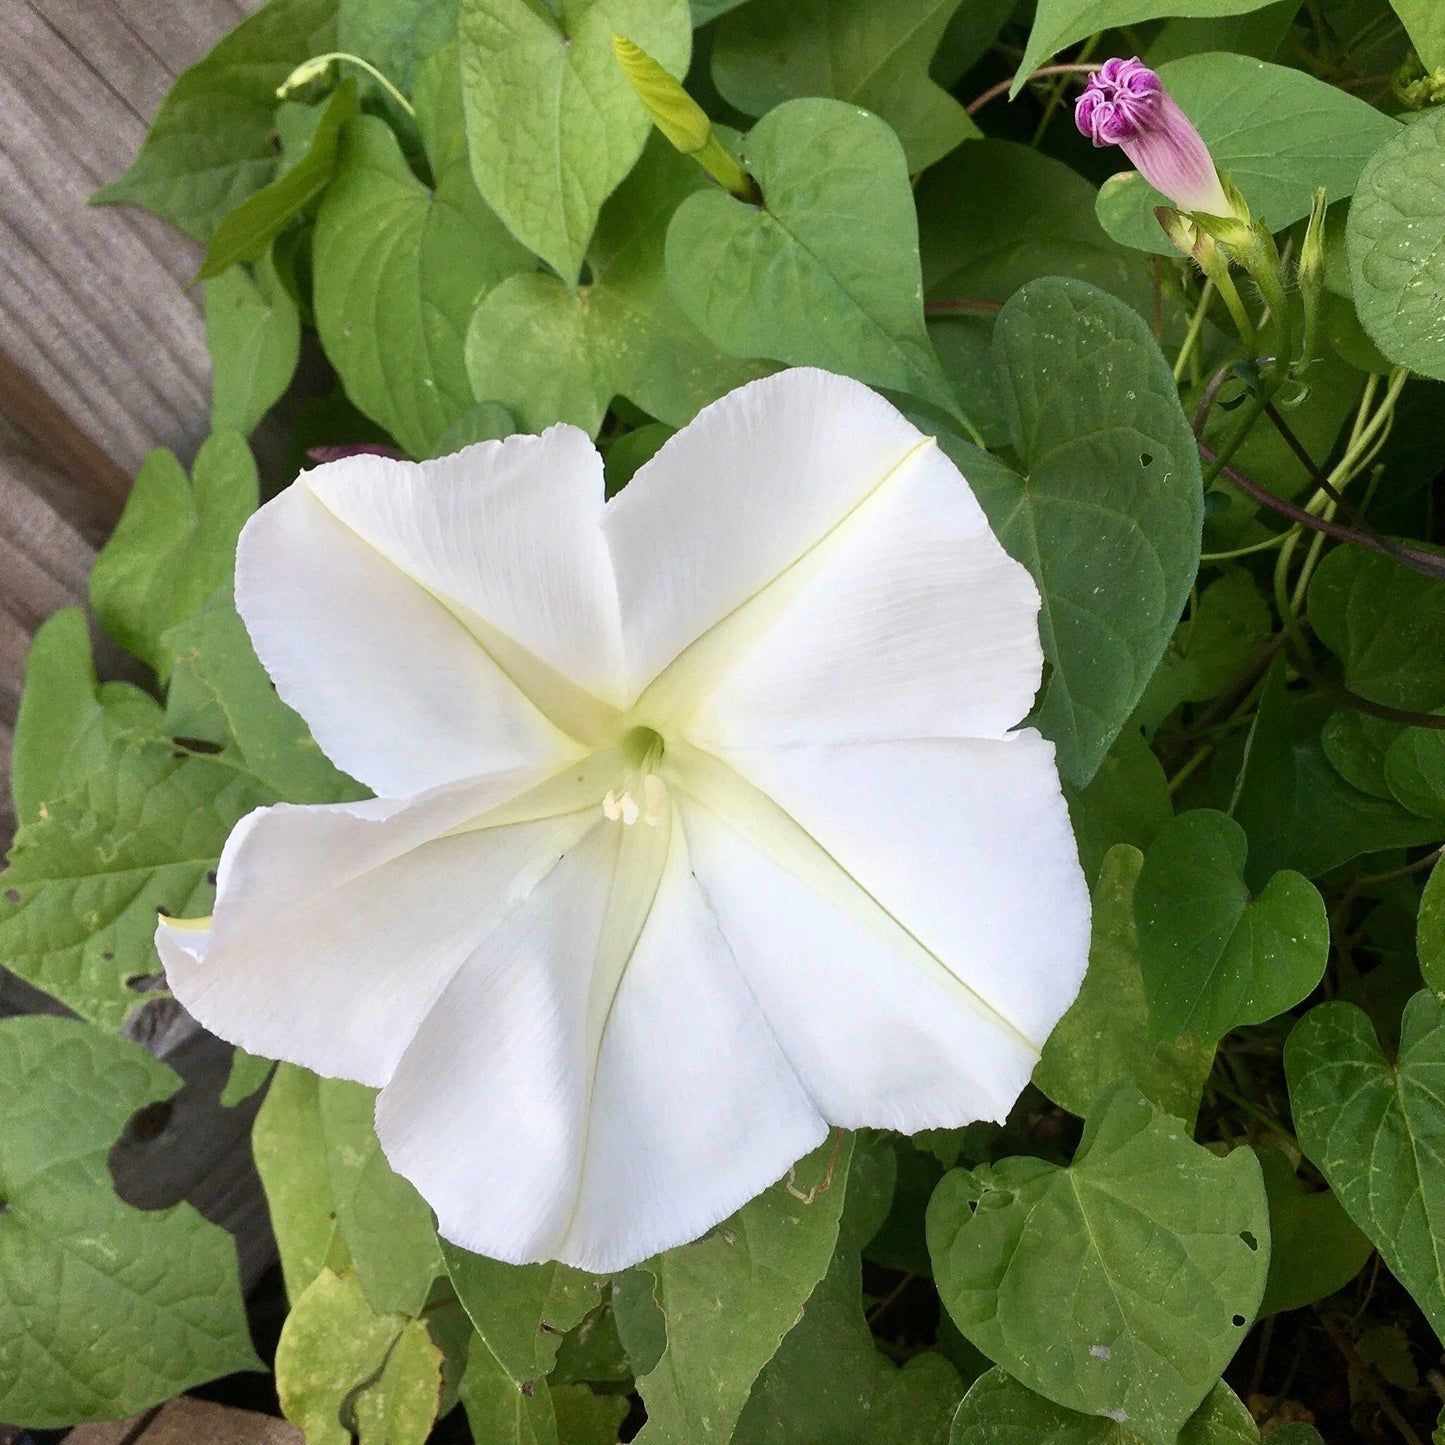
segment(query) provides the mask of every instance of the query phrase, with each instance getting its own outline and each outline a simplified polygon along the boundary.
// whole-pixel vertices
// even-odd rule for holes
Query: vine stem
[[[1422,1440],[1389,1397],[1372,1365],[1361,1356],[1355,1345],[1332,1319],[1318,1311],[1317,1316],[1330,1340],[1345,1359],[1360,1382],[1365,1387],[1407,1445],[1423,1445]]]
[[[1181,380],[1200,337],[1206,317],[1209,303],[1213,296],[1216,288],[1213,279],[1206,278],[1199,301],[1173,368],[1173,379],[1177,383]]]
[[[1104,62],[1081,62],[1045,65],[1027,75],[1026,82],[1049,76],[1083,73],[1092,73],[1100,68]],[[995,99],[1009,91],[1019,76],[1014,75],[988,88],[966,106],[967,114],[973,115]]]

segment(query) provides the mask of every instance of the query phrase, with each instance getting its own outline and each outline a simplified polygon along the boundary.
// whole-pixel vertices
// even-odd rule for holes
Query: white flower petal
[[[828,1128],[773,1032],[697,885],[681,828],[674,825],[666,871],[644,930],[621,982],[597,1060],[590,1107],[587,1147],[573,1216],[558,1256],[593,1272],[611,1272],[698,1237],[781,1177],[792,1164],[824,1140]]]
[[[908,740],[890,743],[741,750],[726,754],[726,761],[786,813],[921,944],[1039,1048],[1077,993],[1088,958],[1090,904],[1050,745],[1029,729],[1002,740]]]
[[[898,949],[856,913],[835,904],[715,813],[686,801],[680,807],[697,880],[751,990],[826,1120],[849,1127],[886,1127],[906,1132],[1004,1117],[1031,1074],[1038,1053],[1015,1033],[1000,1027],[939,970]]]
[[[857,382],[816,369],[793,369],[743,386],[706,408],[638,471],[624,491],[609,504],[602,524],[615,562],[626,646],[629,688],[637,693],[688,646],[775,579],[857,507],[923,441],[922,435],[880,396]]]
[[[687,736],[709,748],[921,737],[1002,736],[1027,714],[1040,680],[1043,658],[1037,629],[1038,591],[1026,569],[1006,554],[964,479],[937,446],[928,446],[899,468],[808,557],[787,597],[761,597],[737,613],[708,639],[711,673],[694,692],[716,688],[685,726]]]
[[[303,483],[294,483],[247,522],[237,551],[236,601],[256,649],[280,696],[301,714],[331,761],[383,796],[403,797],[477,775],[545,764],[566,757],[570,746],[487,655],[464,626],[441,604],[330,513]]]
[[[233,831],[222,856],[214,921],[208,932],[162,923],[156,940],[173,993],[204,1026],[256,1053],[375,1086],[385,1083],[432,1005],[477,942],[592,821],[590,812],[445,836],[513,793],[524,777],[451,788],[407,804],[373,802],[310,807],[282,805],[253,812]]]
[[[580,688],[620,702],[622,644],[612,562],[599,524],[604,510],[603,460],[584,431],[558,424],[538,436],[522,435],[476,444],[441,459],[414,464],[370,456],[352,457],[305,473],[302,480],[335,515],[403,571],[458,610],[490,645],[493,630]]]
[[[554,1258],[597,1273],[619,1269],[700,1234],[772,1182],[827,1134],[825,1127],[753,1001],[693,882],[680,835],[674,832],[664,876],[616,988],[598,990],[598,946],[616,897],[618,852],[634,831],[607,824],[594,830],[468,960],[421,1029],[378,1104],[378,1131],[388,1157],[436,1209],[442,1235],[471,1250],[515,1262]]]

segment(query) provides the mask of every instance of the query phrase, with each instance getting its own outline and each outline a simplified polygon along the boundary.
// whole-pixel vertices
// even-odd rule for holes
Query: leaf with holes
[[[1159,1445],[1170,1445],[1217,1380],[1252,1322],[1264,1288],[1268,1262],[1268,1209],[1258,1163],[1247,1148],[1222,1158],[1193,1143],[1185,1126],[1151,1106],[1130,1083],[1106,1089],[1092,1109],[1075,1160],[1068,1170],[1025,1156],[946,1175],[928,1206],[928,1242],[939,1292],[948,1311],[970,1342],[1032,1390],[1069,1409],[1113,1419]]]
[[[108,1153],[132,1112],[173,1095],[181,1079],[136,1045],[74,1020],[27,1017],[0,1021],[0,1396],[0,1417],[19,1425],[45,1428],[128,1416],[216,1377],[260,1367],[249,1340],[233,1239],[184,1203],[159,1211],[136,1210],[117,1199],[108,1168]]]
[[[1422,991],[1409,1000],[1402,1019],[1398,1059],[1392,1065],[1383,1053],[1367,1015],[1349,1003],[1318,1004],[1290,1034],[1284,1056],[1293,1116],[1301,1147],[1330,1184],[1341,1204],[1379,1251],[1393,1274],[1414,1298],[1438,1334],[1445,1335],[1445,1273],[1439,1246],[1445,1235],[1445,1049],[1445,1007],[1433,993]]]
[[[1124,303],[1085,283],[1053,277],[1028,284],[1004,306],[993,339],[1021,474],[993,457],[946,437],[939,437],[970,482],[1003,544],[1033,575],[1042,595],[1041,637],[1052,671],[1033,721],[1056,745],[1064,782],[1080,786],[1089,782],[1137,704],[1171,638],[1198,569],[1203,513],[1202,487],[1196,447],[1169,369],[1143,320]]]

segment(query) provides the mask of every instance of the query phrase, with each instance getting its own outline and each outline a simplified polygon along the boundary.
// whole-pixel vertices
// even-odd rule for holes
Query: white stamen
[[[620,801],[621,820],[625,826],[631,826],[636,823],[641,813],[641,809],[629,791],[622,794]]]
[[[644,821],[649,826],[657,826],[666,818],[667,789],[663,780],[657,773],[648,773],[643,780],[643,789],[645,805]]]
[[[619,821],[622,815],[621,806],[614,790],[608,790],[602,804],[604,815],[611,821]]]

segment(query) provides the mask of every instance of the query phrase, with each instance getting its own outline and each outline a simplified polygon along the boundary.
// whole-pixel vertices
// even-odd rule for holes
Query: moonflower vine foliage
[[[145,207],[197,242],[212,411],[172,418],[190,445],[146,458],[79,607],[35,628],[16,717],[0,698],[15,829],[0,885],[0,964],[74,1017],[0,1018],[0,1436],[146,1412],[206,1382],[207,1410],[271,1397],[311,1445],[1201,1445],[1445,1439],[1436,1378],[1445,1319],[1445,530],[1440,511],[1445,362],[1445,31],[1427,0],[247,0],[246,17],[174,83],[133,165],[94,199]],[[172,1197],[170,1162],[210,1186],[253,1160],[266,1200],[229,1232]],[[27,577],[59,578],[45,529],[5,540],[3,659],[32,619]],[[144,312],[184,330],[188,308],[78,275],[95,326],[118,338]],[[148,1056],[207,1028],[236,1044],[223,1089]],[[202,49],[220,6],[186,6],[164,54]],[[67,226],[70,189],[23,185],[9,198]],[[103,404],[156,400],[146,367],[105,379]],[[62,126],[46,152],[63,175],[93,170]],[[0,972],[0,1012],[33,996]]]
[[[376,802],[262,809],[241,821],[222,853],[213,918],[160,924],[157,940],[173,993],[201,1022],[250,1051],[379,1088],[376,1131],[388,1159],[435,1209],[443,1237],[503,1261],[557,1260],[609,1273],[696,1237],[763,1190],[839,1125],[915,1131],[1006,1117],[1084,974],[1090,905],[1049,743],[1020,724],[1041,679],[1037,587],[999,543],[965,481],[937,445],[868,388],[822,371],[794,369],[743,387],[705,409],[606,503],[601,456],[574,427],[476,445],[432,464],[355,457],[310,470],[248,522],[237,553],[236,602],[267,672],[334,762],[378,792]]]

